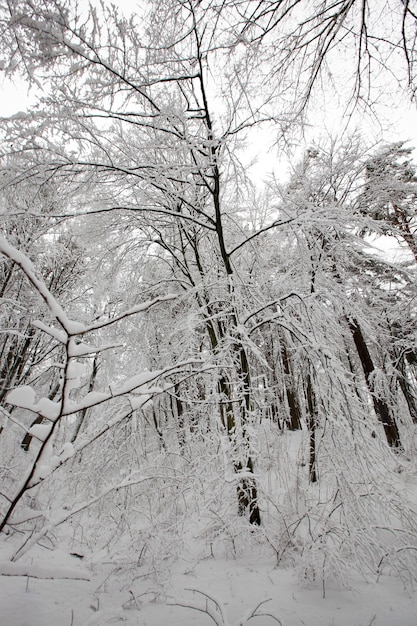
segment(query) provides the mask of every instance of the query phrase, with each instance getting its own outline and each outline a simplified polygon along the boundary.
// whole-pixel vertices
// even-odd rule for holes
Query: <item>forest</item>
[[[394,110],[399,92],[415,107],[417,55],[417,8],[412,0],[156,0],[128,1],[0,0],[0,73],[6,81],[22,80],[33,98],[30,106],[0,119],[0,455],[0,612],[8,626],[97,625],[280,624],[284,626],[411,626],[416,623],[417,548],[417,165],[409,138],[371,140],[355,121],[378,118],[379,103]],[[341,119],[336,132],[310,133],[317,110],[329,116],[334,102]]]

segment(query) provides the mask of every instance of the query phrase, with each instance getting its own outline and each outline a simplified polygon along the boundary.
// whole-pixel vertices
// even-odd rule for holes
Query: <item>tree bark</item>
[[[79,434],[85,420],[88,410],[89,409],[84,408],[80,412],[71,441],[71,444],[75,442]],[[97,376],[99,364],[98,360],[100,355],[98,353],[94,356],[92,368],[92,372],[90,378],[88,389],[88,393],[92,392],[94,388],[95,381]]]
[[[382,399],[376,396],[374,392],[371,376],[375,370],[375,367],[358,322],[354,319],[347,319],[362,367],[367,385],[371,395],[375,412],[380,422],[382,423],[389,446],[398,449],[402,449],[399,431],[395,419],[392,415],[386,402]]]
[[[292,431],[301,430],[301,414],[295,391],[292,383],[293,379],[287,347],[283,338],[281,336],[281,353],[285,379],[285,388],[289,411],[289,420],[287,420],[287,426]]]
[[[306,380],[307,417],[307,421],[309,434],[309,479],[310,483],[316,483],[318,479],[317,472],[316,443],[317,412],[316,398],[313,387],[310,373],[308,373]]]

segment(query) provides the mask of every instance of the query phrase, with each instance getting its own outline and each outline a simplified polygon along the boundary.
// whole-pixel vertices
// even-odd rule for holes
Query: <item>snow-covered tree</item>
[[[386,234],[392,235],[405,242],[417,262],[416,224],[417,210],[417,187],[416,168],[412,159],[412,148],[405,146],[404,141],[399,143],[384,145],[369,158],[366,162],[364,190],[359,199],[360,206],[364,213],[379,221]]]
[[[256,190],[240,159],[258,128],[267,127],[273,141],[287,135],[289,125],[296,126],[333,46],[353,35],[358,52],[373,41],[365,27],[370,6],[356,3],[309,5],[300,19],[297,4],[167,0],[143,3],[139,14],[126,16],[112,5],[68,6],[58,0],[25,0],[1,4],[3,67],[41,86],[37,105],[4,121],[2,129],[14,161],[6,173],[15,190],[15,217],[24,206],[25,220],[15,222],[30,234],[29,221],[44,226],[33,204],[26,204],[25,188],[54,190],[41,245],[14,238],[10,227],[1,241],[5,294],[12,266],[40,307],[25,313],[24,322],[48,341],[52,351],[22,377],[7,381],[7,402],[17,408],[7,414],[8,432],[27,429],[28,413],[39,421],[29,428],[30,449],[17,456],[18,478],[6,467],[1,528],[14,533],[22,520],[15,514],[25,502],[33,506],[34,517],[23,516],[25,535],[13,555],[14,560],[70,519],[88,512],[103,522],[99,538],[90,522],[80,521],[80,543],[107,546],[137,532],[143,540],[148,563],[184,549],[183,529],[193,515],[204,518],[209,541],[225,535],[235,551],[236,537],[258,537],[257,524],[280,562],[291,551],[314,580],[320,570],[323,580],[355,563],[359,570],[375,572],[385,560],[416,578],[410,547],[414,536],[412,510],[395,495],[388,467],[399,459],[401,430],[410,424],[398,416],[406,404],[412,418],[415,362],[414,320],[407,314],[413,295],[409,268],[374,257],[362,234],[381,224],[363,211],[365,192],[377,204],[381,183],[365,189],[364,162],[357,139],[308,148],[288,183],[276,180],[265,193]],[[389,553],[376,519],[383,509],[393,524],[399,509],[403,525],[396,549]],[[289,438],[300,443],[300,455],[278,458]],[[413,15],[403,6],[404,50],[409,54],[408,31]],[[56,391],[44,390],[51,366],[58,374]],[[404,303],[401,316],[392,304],[392,294]],[[361,81],[363,67],[360,53],[354,76]],[[24,296],[16,279],[14,301]],[[354,83],[357,97],[363,94],[362,84]],[[5,350],[14,366],[14,347]],[[137,516],[143,525],[131,532]],[[4,316],[12,324],[14,310]],[[388,39],[381,52],[393,47]]]

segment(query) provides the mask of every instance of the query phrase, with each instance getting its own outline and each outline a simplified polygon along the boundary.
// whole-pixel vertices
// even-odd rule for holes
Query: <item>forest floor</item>
[[[236,626],[248,623],[261,626],[417,626],[417,590],[399,580],[399,576],[389,576],[388,567],[378,576],[372,573],[363,577],[337,554],[335,560],[340,576],[321,576],[319,567],[312,573],[305,565],[291,555],[278,564],[271,537],[264,528],[252,528],[241,518],[231,515],[229,527],[224,513],[222,529],[208,532],[207,515],[198,506],[198,492],[194,487],[184,510],[180,509],[180,497],[172,489],[166,497],[154,490],[151,497],[159,497],[165,508],[171,501],[179,518],[164,516],[164,533],[158,525],[156,501],[146,518],[135,514],[127,527],[116,527],[117,541],[98,546],[99,535],[106,527],[106,518],[93,509],[86,511],[86,517],[53,531],[42,547],[38,544],[14,564],[9,559],[25,539],[19,532],[8,535],[0,545],[0,626],[104,626],[114,624],[130,626],[202,626],[215,623],[219,626]],[[312,495],[317,500],[315,488],[296,481],[294,458],[306,447],[302,435],[270,438],[275,448],[270,454],[281,461],[279,473],[289,484],[280,497],[277,481],[273,485],[282,510],[289,498]],[[417,474],[413,463],[406,459],[410,470],[392,474],[395,494],[405,487],[414,506],[417,501]],[[74,543],[75,533],[81,533],[82,541]],[[410,545],[407,549],[413,557],[417,547]],[[285,456],[288,449],[293,460],[290,464]],[[217,490],[213,501],[220,507]],[[263,468],[263,478],[269,473]],[[87,538],[89,527],[92,534]]]
[[[259,617],[253,617],[249,622],[261,626],[277,623],[287,626],[415,626],[417,622],[417,595],[405,592],[400,582],[383,576],[378,583],[366,583],[358,581],[349,589],[342,590],[328,587],[323,598],[323,588],[301,588],[294,571],[276,568],[273,562],[260,557],[247,560],[221,560],[211,557],[199,562],[179,562],[169,581],[142,580],[139,572],[130,571],[130,581],[125,571],[118,576],[118,563],[95,566],[74,563],[75,557],[55,552],[42,555],[45,566],[39,566],[31,572],[41,577],[48,572],[61,576],[65,567],[68,575],[90,576],[90,580],[42,579],[31,576],[2,576],[0,591],[0,618],[2,626],[102,626],[108,624],[125,624],[129,626],[185,626],[210,624],[214,621],[205,613],[195,609],[177,606],[181,604],[197,607],[203,611],[212,609],[219,617],[219,624],[242,625],[262,601],[270,600],[258,608]],[[219,603],[225,617],[222,621],[208,596]]]

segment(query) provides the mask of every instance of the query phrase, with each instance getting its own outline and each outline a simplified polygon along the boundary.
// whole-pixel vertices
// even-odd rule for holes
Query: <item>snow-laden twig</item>
[[[25,432],[27,431],[27,427],[23,424],[19,422],[16,418],[3,407],[0,406],[0,413],[2,413],[6,421],[9,420],[11,421]]]
[[[65,510],[60,514],[53,518],[41,529],[36,533],[22,546],[15,552],[11,559],[12,562],[16,562],[20,558],[26,553],[41,539],[49,532],[69,519],[76,514],[90,507],[112,492],[140,484],[146,481],[157,479],[172,480],[178,481],[180,479],[164,475],[156,475],[144,477],[133,478],[135,471],[130,476],[120,483],[109,486],[96,496],[75,506],[69,510]]]
[[[151,300],[136,305],[114,317],[108,320],[99,321],[89,325],[86,325],[84,329],[77,335],[82,335],[95,330],[101,329],[131,316],[147,311],[151,308],[160,303],[170,301],[178,297],[174,294],[167,294],[162,296],[158,296]]]
[[[109,392],[89,392],[79,402],[73,402],[67,399],[62,410],[59,403],[53,402],[47,398],[42,398],[36,403],[34,389],[28,386],[17,387],[10,392],[7,397],[7,402],[14,405],[37,413],[47,419],[53,421],[96,406],[117,398],[124,397],[133,392],[145,396],[151,396],[166,391],[165,387],[149,387],[148,385],[169,374],[177,373],[189,366],[200,362],[195,359],[191,359],[167,366],[163,369],[142,373],[129,378],[120,387],[111,387]]]
[[[18,265],[43,299],[51,312],[68,335],[76,334],[85,328],[83,325],[68,318],[61,306],[42,280],[37,277],[34,266],[28,257],[13,246],[0,234],[0,252]]]
[[[131,378],[120,388],[112,389],[107,393],[100,394],[96,392],[89,394],[79,403],[70,402],[70,392],[79,382],[78,364],[73,359],[77,356],[83,356],[97,350],[86,344],[80,346],[75,342],[75,337],[107,326],[137,313],[145,311],[160,302],[173,299],[175,295],[169,294],[135,306],[114,318],[86,326],[76,321],[69,319],[59,303],[50,291],[43,280],[36,275],[36,271],[30,259],[9,243],[4,237],[0,234],[0,252],[19,267],[41,297],[61,327],[62,331],[46,325],[41,321],[37,326],[65,347],[65,361],[63,367],[63,382],[61,398],[57,403],[43,397],[36,403],[36,395],[32,387],[26,386],[12,390],[7,399],[13,404],[35,412],[50,421],[47,432],[43,426],[40,448],[27,469],[19,486],[0,522],[0,532],[6,526],[15,508],[25,493],[60,466],[60,460],[53,456],[52,442],[57,426],[63,417],[79,411],[91,408],[116,397],[126,396],[153,380],[159,378],[166,372],[175,373],[186,364],[177,364],[154,373],[149,372]],[[65,454],[65,460],[73,455]],[[149,395],[149,388],[145,393]]]
[[[175,602],[167,604],[174,606],[180,606],[184,608],[188,608],[197,611],[207,614],[213,621],[217,626],[228,626],[223,609],[220,602],[210,595],[205,592],[192,588],[187,588],[184,590],[199,594],[206,598],[206,602],[205,607],[201,607],[195,604],[187,604]],[[214,606],[214,608],[208,603],[211,602]]]
[[[174,294],[167,294],[139,304],[110,319],[97,322],[86,326],[79,322],[69,319],[61,306],[42,280],[37,277],[35,269],[29,258],[9,243],[4,236],[0,235],[0,252],[18,265],[38,292],[68,336],[80,335],[109,326],[121,320],[141,312],[145,312],[157,304],[163,302],[175,299],[177,296]],[[37,326],[59,341],[65,343],[65,336],[57,330],[47,326],[41,322],[37,322]]]
[[[404,551],[417,551],[417,546],[411,545],[407,545],[396,549],[392,552],[388,552],[382,556],[378,564],[377,569],[377,581],[378,583],[379,579],[382,574],[382,566],[385,559],[389,557],[392,553],[397,554]]]

